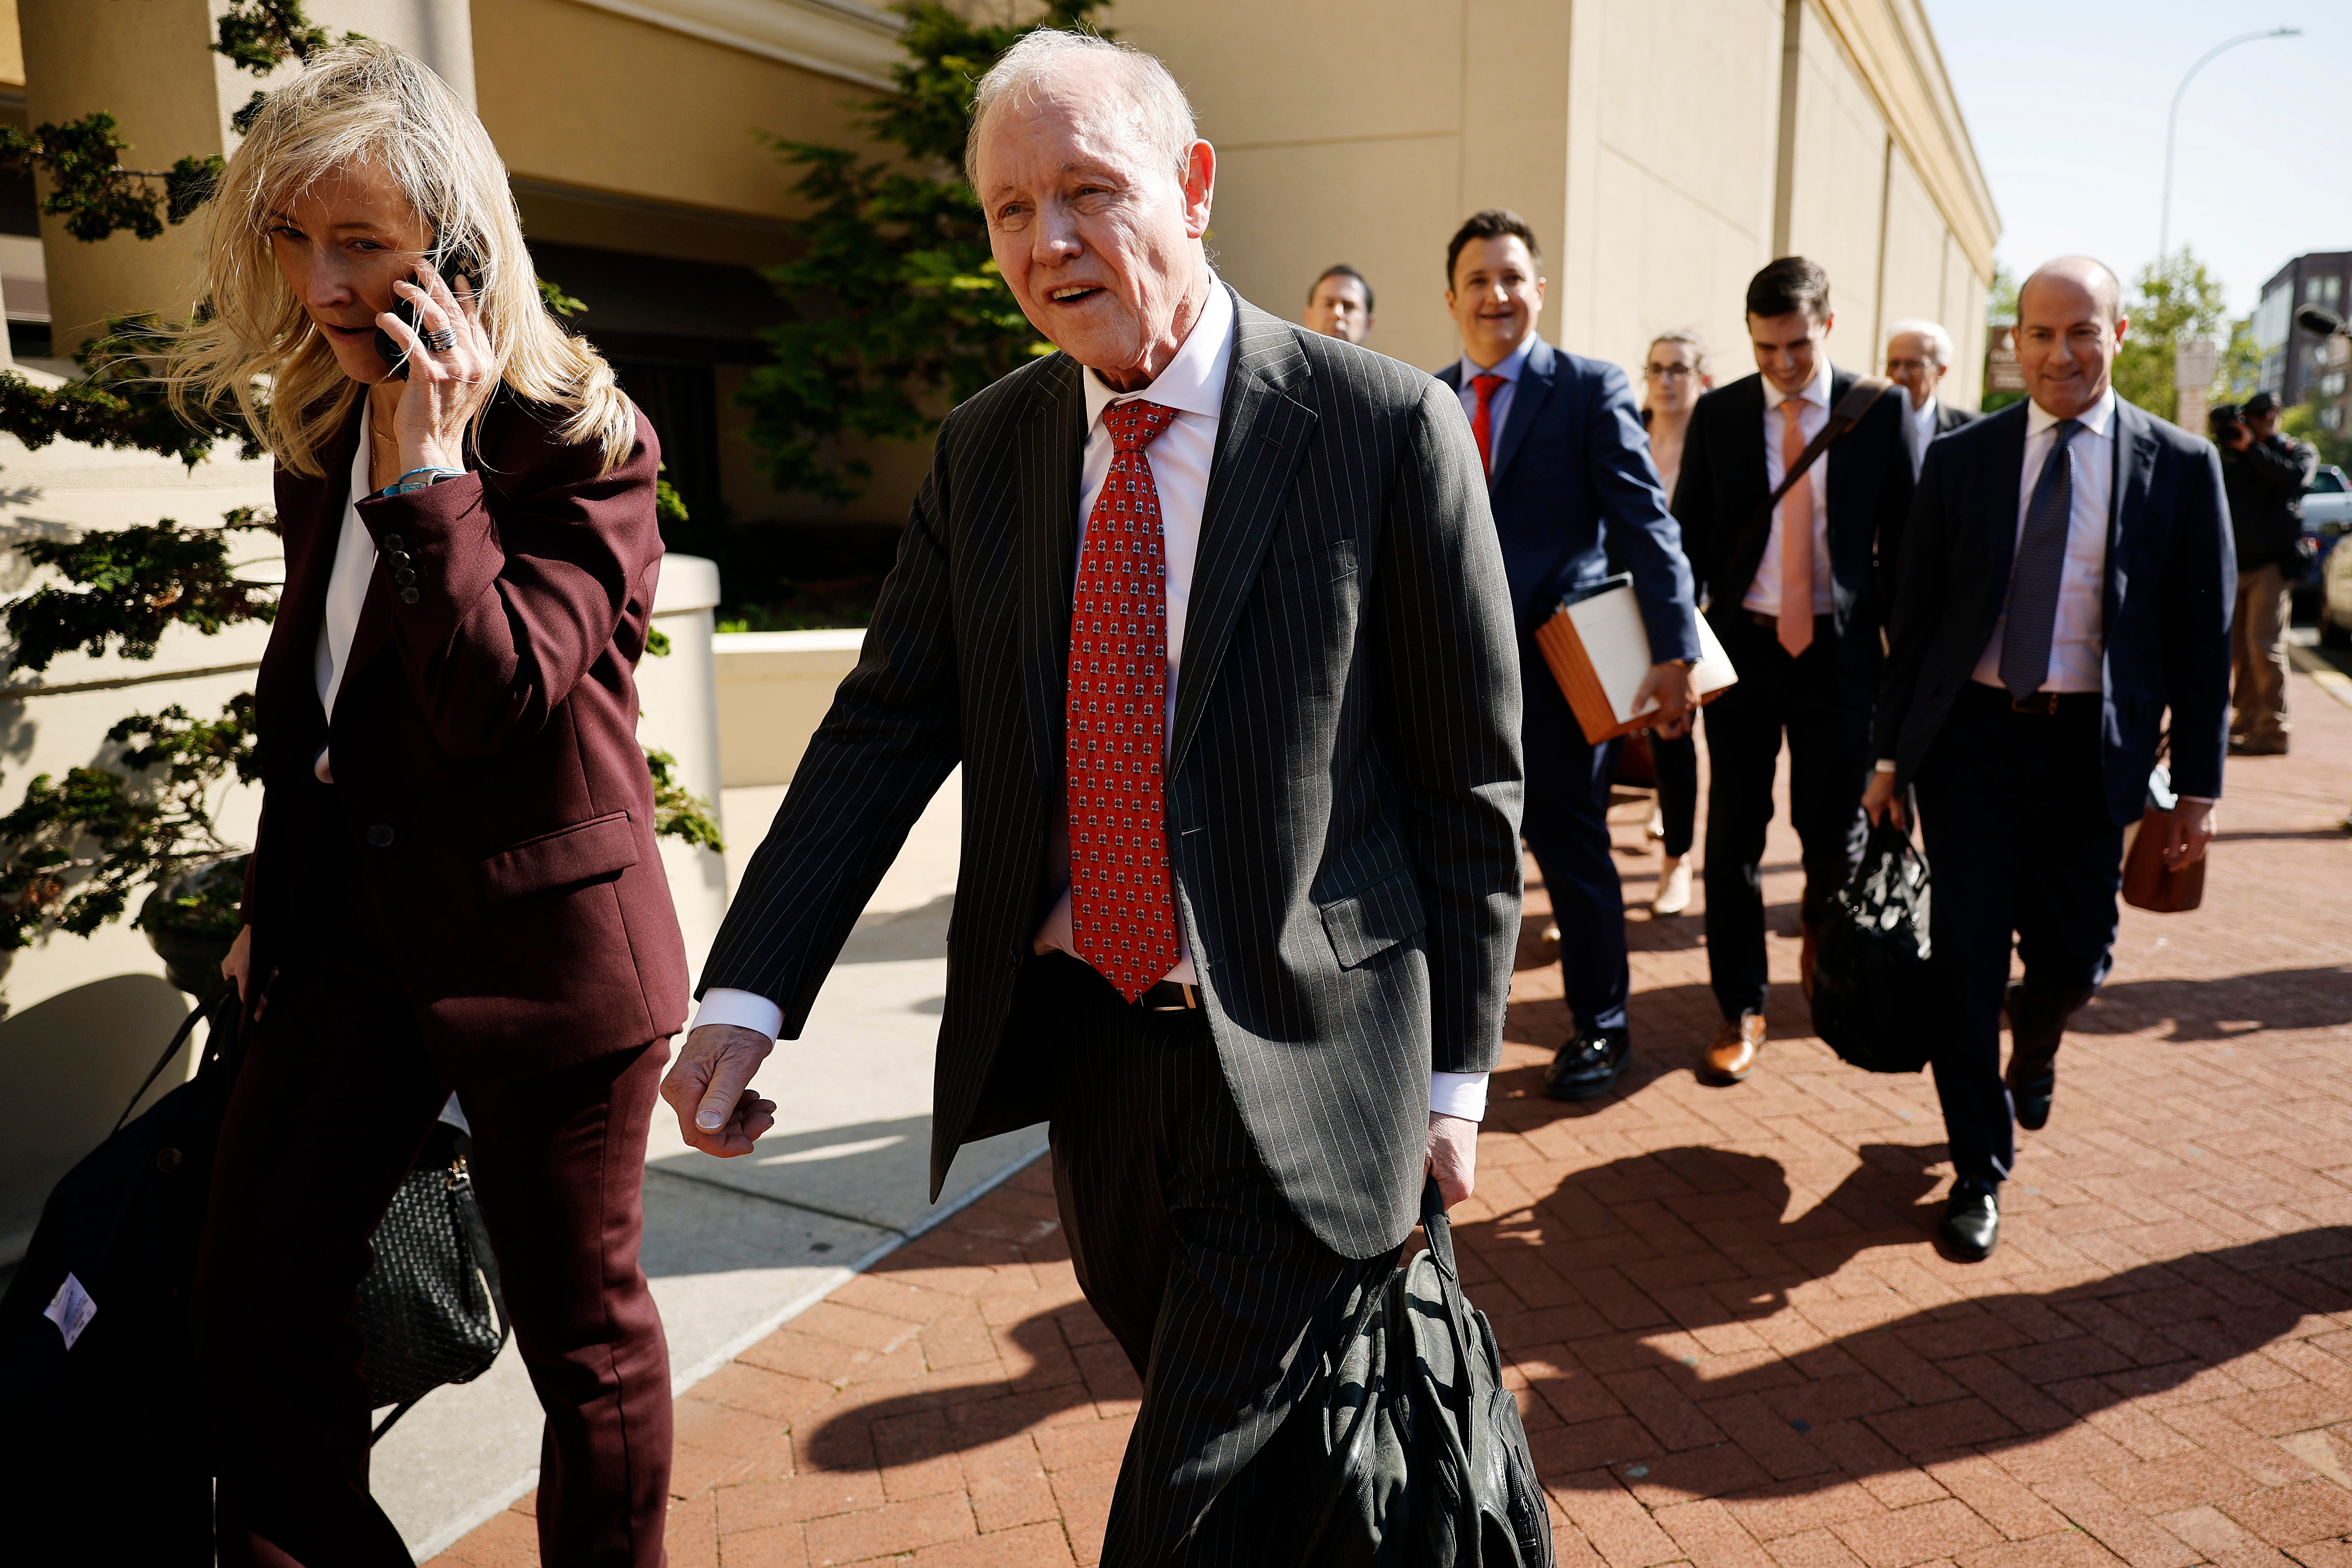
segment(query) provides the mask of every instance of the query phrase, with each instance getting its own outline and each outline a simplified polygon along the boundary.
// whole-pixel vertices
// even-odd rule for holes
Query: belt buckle
[[[2011,706],[2015,712],[2050,717],[2056,712],[2058,693],[2044,691],[2038,691],[2023,697],[2011,696]]]
[[[1197,988],[1192,985],[1181,982],[1163,981],[1154,986],[1155,991],[1160,986],[1173,986],[1181,999],[1173,1004],[1155,1004],[1145,1001],[1143,1010],[1155,1013],[1169,1013],[1195,1010],[1200,1007]]]

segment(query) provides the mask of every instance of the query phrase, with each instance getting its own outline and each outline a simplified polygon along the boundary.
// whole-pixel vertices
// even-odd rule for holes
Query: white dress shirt
[[[1532,329],[1509,356],[1491,369],[1479,367],[1465,353],[1460,361],[1458,397],[1466,418],[1475,425],[1477,398],[1473,378],[1482,375],[1496,375],[1504,378],[1504,384],[1494,392],[1488,406],[1489,428],[1489,478],[1492,475],[1492,460],[1499,455],[1503,436],[1518,381],[1538,335]]]
[[[1921,470],[1927,447],[1936,435],[1936,423],[1939,409],[1939,401],[1931,395],[1923,407],[1909,411],[1906,431],[1916,480]]]
[[[2116,396],[2111,388],[2080,418],[2082,426],[2067,444],[2072,470],[2072,503],[2047,674],[2039,690],[2058,693],[2098,693],[2104,690],[2104,578],[2116,459]],[[2036,403],[2030,405],[2018,509],[2018,538],[2021,538],[2036,483],[2054,444],[2057,419]],[[2007,615],[2005,590],[2003,610],[1971,675],[1978,684],[2001,688],[2000,670]]]
[[[1763,383],[1767,405],[1762,423],[1768,487],[1778,488],[1788,468],[1783,449],[1786,422],[1793,409],[1804,441],[1809,444],[1827,425],[1832,370],[1824,358],[1812,382],[1794,397],[1782,399],[1768,380]],[[1831,560],[1828,541],[1828,476],[1831,455],[1825,453],[1804,471],[1810,488],[1814,541],[1812,555],[1814,614],[1826,615],[1832,612]],[[1775,507],[1766,549],[1742,604],[1748,610],[1778,616],[1781,607],[1781,543],[1786,501]]]
[[[1077,547],[1082,559],[1086,521],[1106,479],[1116,447],[1102,413],[1115,403],[1143,399],[1177,411],[1174,422],[1144,450],[1160,501],[1168,615],[1168,728],[1171,737],[1192,577],[1194,570],[1232,354],[1235,315],[1230,294],[1213,277],[1202,315],[1173,359],[1147,389],[1132,393],[1115,392],[1088,370],[1081,376],[1088,434],[1082,458]],[[782,1025],[782,1009],[770,998],[715,987],[707,993],[691,1025],[730,1024],[774,1037]],[[1071,924],[1066,810],[1056,811],[1050,853],[1062,873],[1064,889],[1036,936],[1036,945],[1076,956]],[[1475,1120],[1483,1118],[1487,1073],[1432,1073],[1431,1110]],[[1178,905],[1179,960],[1165,978],[1192,984],[1196,976]]]
[[[325,611],[314,654],[315,685],[324,711],[331,720],[346,671],[349,653],[376,564],[377,546],[357,513],[357,501],[371,493],[372,418],[367,401],[362,399],[360,434],[328,586]],[[321,782],[333,782],[328,748],[322,747],[313,764],[314,774]]]

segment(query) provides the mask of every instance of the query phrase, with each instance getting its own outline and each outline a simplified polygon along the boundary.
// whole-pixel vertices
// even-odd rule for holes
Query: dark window
[[[715,377],[711,365],[615,357],[610,361],[621,386],[646,415],[660,442],[666,475],[691,515],[705,522],[717,522],[720,496]]]

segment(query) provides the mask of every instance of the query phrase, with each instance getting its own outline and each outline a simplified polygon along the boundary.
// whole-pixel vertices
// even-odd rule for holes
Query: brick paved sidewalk
[[[1689,1069],[1714,1024],[1696,917],[1633,923],[1638,1056],[1617,1097],[1580,1108],[1542,1099],[1538,1071],[1567,1027],[1554,968],[1522,967],[1475,1200],[1456,1214],[1469,1287],[1511,1357],[1565,1563],[2000,1568],[2352,1566],[2352,843],[2334,826],[2352,801],[2352,716],[2297,674],[2295,755],[2232,764],[2205,909],[2184,916],[2126,915],[2114,979],[2068,1039],[2050,1129],[2025,1136],[1999,1253],[1980,1266],[1944,1262],[1929,1240],[1949,1174],[1929,1082],[1853,1072],[1809,1038],[1793,983],[1776,990],[1764,1068],[1737,1090],[1701,1088]],[[928,1567],[1092,1563],[1138,1386],[1076,1289],[1043,1167],[1035,1167],[836,1292],[681,1399],[670,1559],[677,1567],[828,1564],[898,1557]],[[535,1563],[529,1499],[436,1561],[446,1568]],[[1795,843],[1777,829],[1768,882],[1775,977],[1794,979]],[[1632,810],[1619,831],[1630,903],[1646,899],[1652,866]]]

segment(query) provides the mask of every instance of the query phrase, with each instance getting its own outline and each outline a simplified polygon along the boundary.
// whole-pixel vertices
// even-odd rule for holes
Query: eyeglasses
[[[1927,373],[1940,367],[1934,361],[1920,360],[1900,360],[1891,359],[1885,362],[1888,373]]]
[[[1696,373],[1695,367],[1681,364],[1672,365],[1662,365],[1653,362],[1645,366],[1646,374],[1652,379],[1665,380],[1686,378]]]

